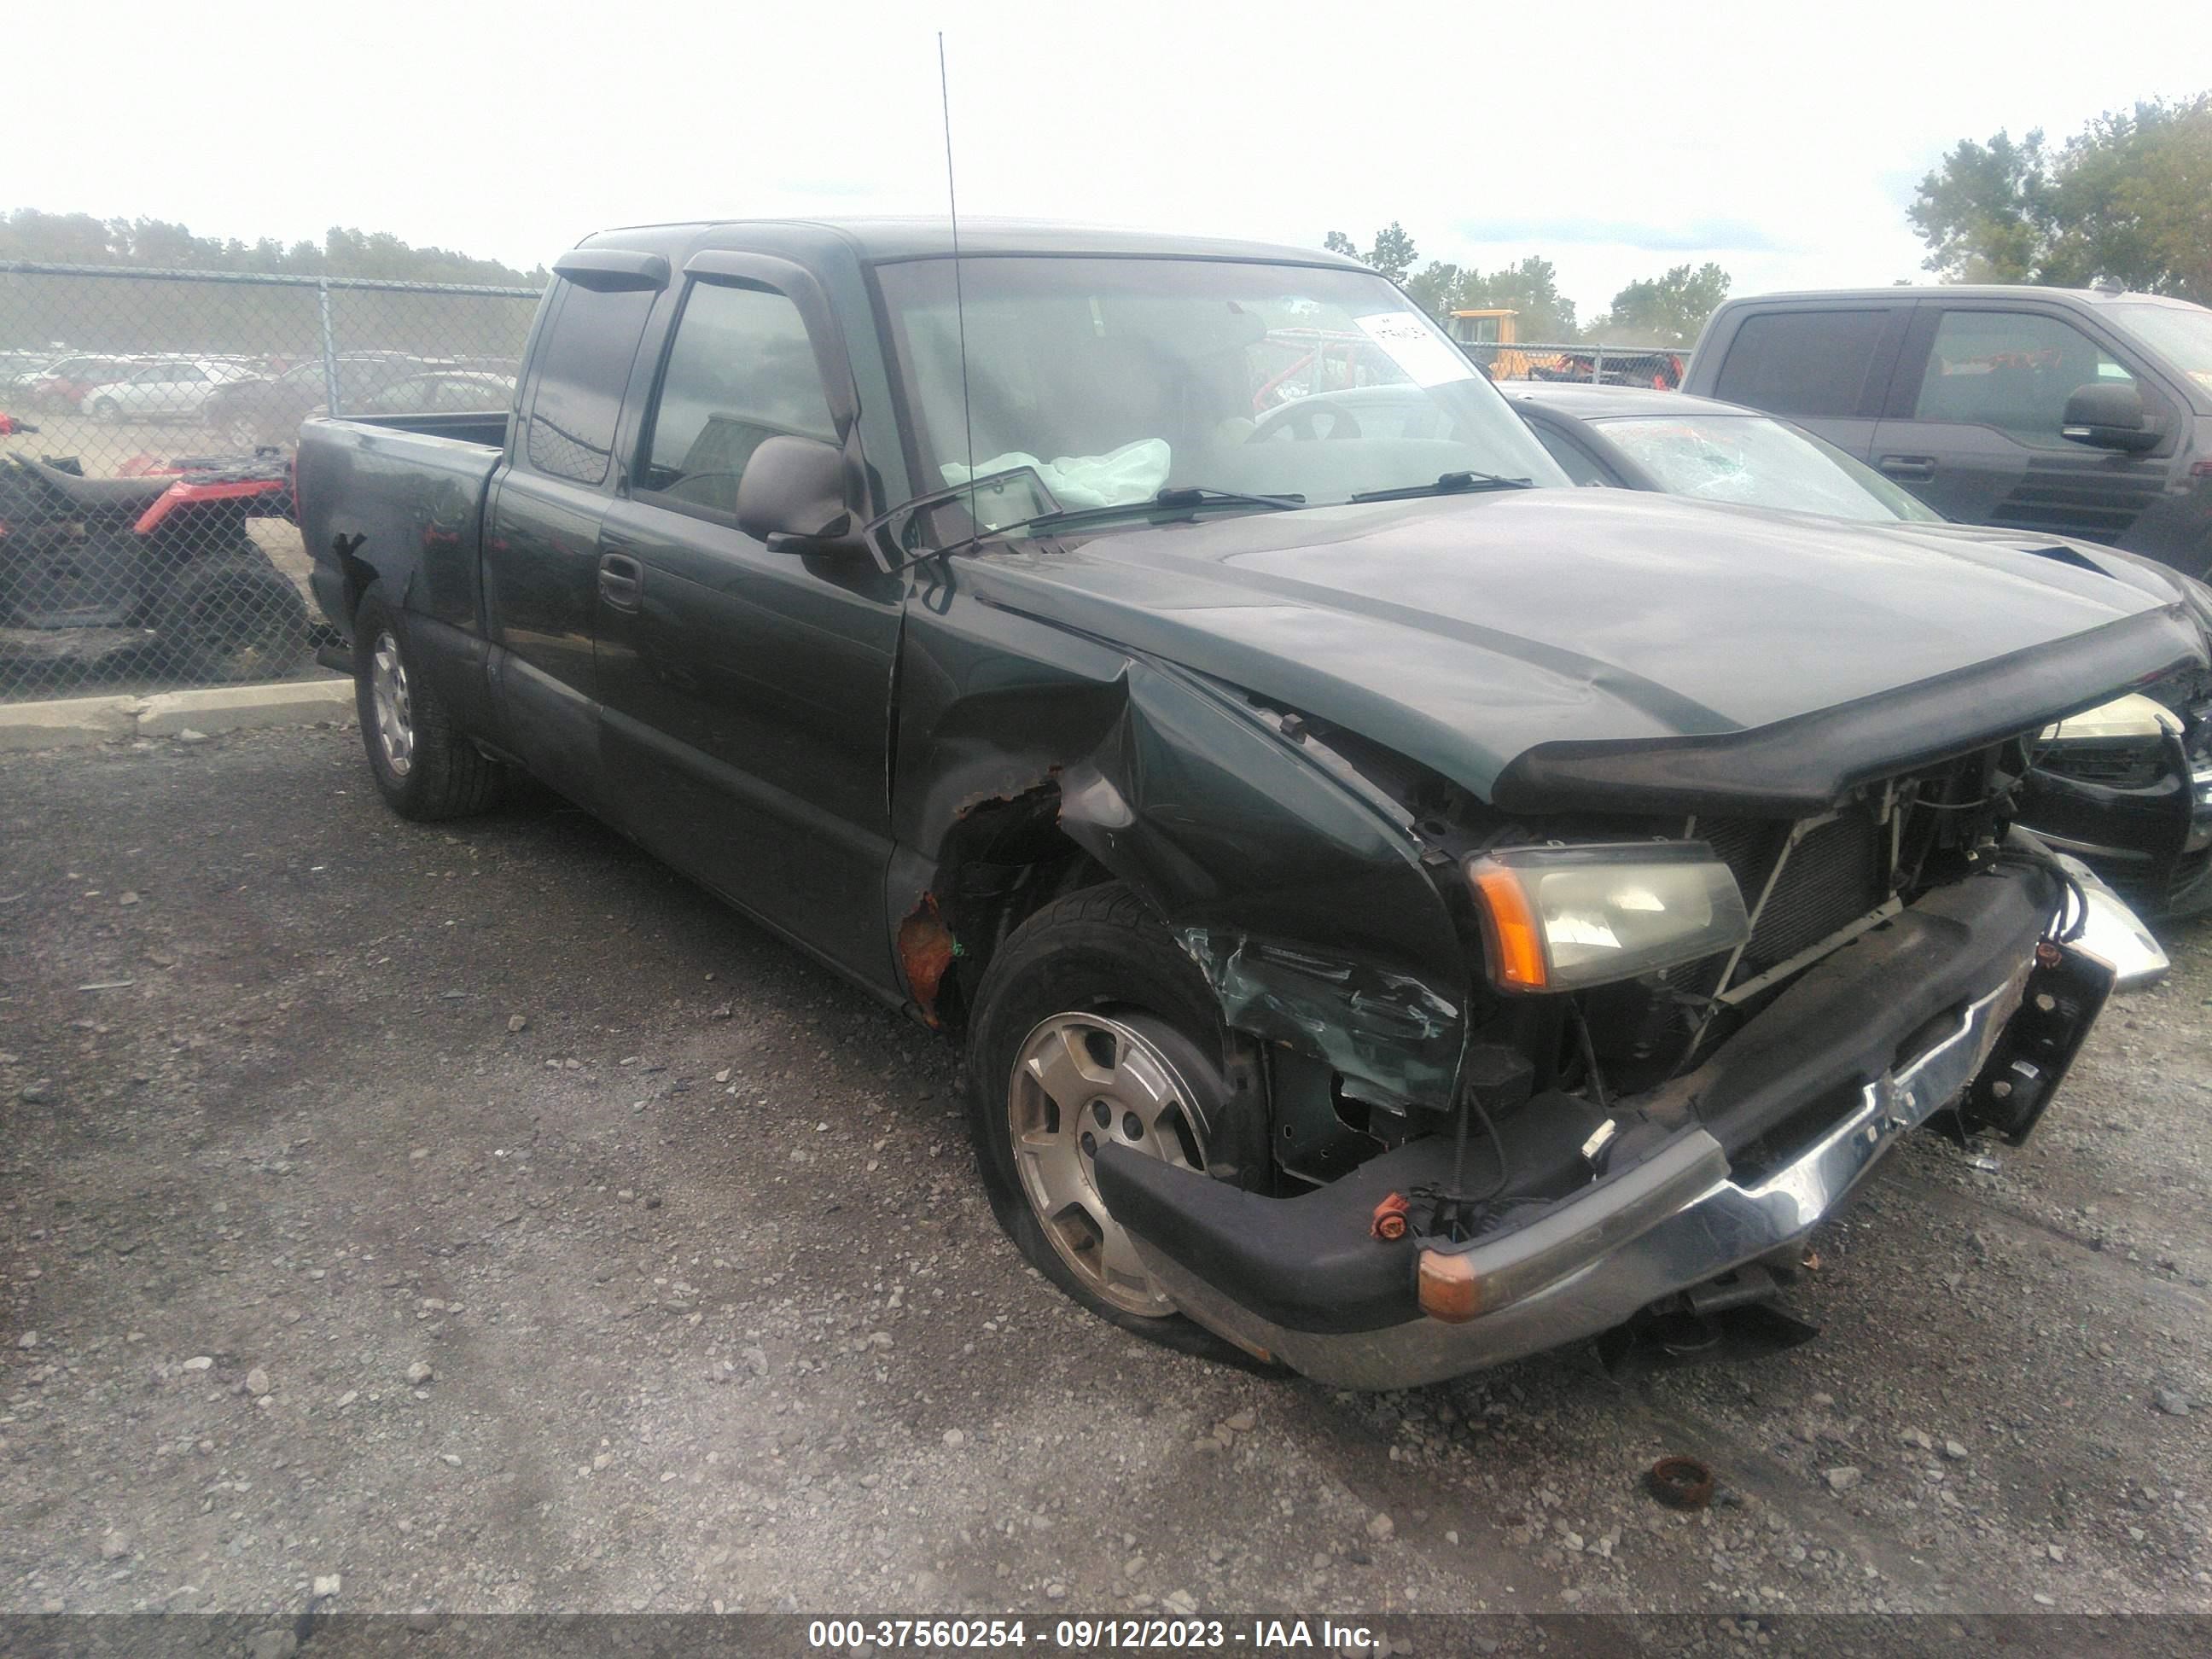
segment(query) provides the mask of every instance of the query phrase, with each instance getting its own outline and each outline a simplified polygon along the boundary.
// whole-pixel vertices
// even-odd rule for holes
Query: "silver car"
[[[98,387],[85,397],[80,411],[102,422],[200,419],[208,399],[222,386],[249,376],[251,370],[243,364],[216,359],[180,358],[160,360],[140,368],[125,380]]]

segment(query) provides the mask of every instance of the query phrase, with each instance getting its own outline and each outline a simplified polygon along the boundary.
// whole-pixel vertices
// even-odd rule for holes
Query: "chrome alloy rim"
[[[395,778],[405,778],[410,770],[415,745],[410,689],[406,672],[394,636],[388,631],[380,634],[375,643],[371,663],[371,690],[379,744],[387,769]]]
[[[1110,1217],[1097,1192],[1094,1158],[1109,1140],[1180,1167],[1203,1170],[1205,1125],[1193,1091],[1163,1052],[1138,1030],[1114,1018],[1094,1013],[1064,1013],[1048,1018],[1034,1029],[1018,1052],[1008,1088],[1008,1110],[1015,1162],[1025,1195],[1052,1246],[1087,1288],[1122,1311],[1142,1316],[1163,1317],[1176,1311],[1141,1264],[1130,1236]]]

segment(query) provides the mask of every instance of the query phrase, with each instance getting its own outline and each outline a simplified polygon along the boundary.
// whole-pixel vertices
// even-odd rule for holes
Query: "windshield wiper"
[[[1534,480],[1526,477],[1510,477],[1472,471],[1447,471],[1429,483],[1361,492],[1348,497],[1353,502],[1379,501],[1505,489],[1534,489]]]
[[[1216,503],[1245,504],[1276,508],[1285,508],[1304,505],[1307,498],[1302,494],[1255,494],[1194,485],[1163,487],[1152,499],[1156,504],[1173,508]]]
[[[1260,495],[1197,486],[1169,486],[1149,497],[1127,501],[1064,509],[992,527],[979,532],[979,537],[1002,536],[1025,530],[1049,531],[1108,519],[1160,511],[1185,510],[1202,506],[1248,505],[1271,510],[1286,510],[1305,505],[1305,496],[1297,494]]]

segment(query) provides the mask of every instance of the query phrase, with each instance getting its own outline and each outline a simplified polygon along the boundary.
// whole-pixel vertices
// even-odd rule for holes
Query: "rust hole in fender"
[[[896,933],[896,949],[906,980],[923,1018],[933,1029],[940,1025],[936,1006],[942,981],[957,954],[955,939],[940,916],[935,896],[925,893],[919,906],[902,921]]]

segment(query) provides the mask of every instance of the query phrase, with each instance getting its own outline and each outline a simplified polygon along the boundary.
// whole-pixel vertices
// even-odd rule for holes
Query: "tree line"
[[[1944,281],[2085,286],[2103,279],[2135,289],[2212,304],[2212,91],[2184,100],[2138,102],[2130,111],[2104,113],[2059,145],[2050,144],[2039,127],[2016,141],[2003,129],[1984,143],[1963,140],[1921,181],[1906,217],[1930,250],[1924,267]]]
[[[2212,91],[2179,100],[2138,102],[2130,111],[2102,114],[2061,144],[2051,145],[2039,128],[2016,140],[2002,130],[1985,143],[1961,140],[1920,183],[1905,217],[1930,250],[1923,268],[1945,282],[2088,286],[2100,281],[2212,306]],[[1583,322],[1573,300],[1559,292],[1553,262],[1535,254],[1491,272],[1433,260],[1419,267],[1413,238],[1394,220],[1363,250],[1341,231],[1328,231],[1323,246],[1359,259],[1401,284],[1419,304],[1441,319],[1455,310],[1513,308],[1521,341],[1689,345],[1728,292],[1731,277],[1717,264],[1681,264],[1621,288],[1607,310]]]
[[[1730,276],[1717,264],[1682,264],[1624,286],[1606,311],[1583,321],[1574,301],[1559,291],[1553,262],[1534,255],[1492,272],[1434,260],[1417,270],[1418,247],[1395,220],[1378,232],[1364,252],[1340,230],[1327,233],[1323,247],[1359,259],[1401,284],[1418,304],[1441,320],[1456,310],[1509,308],[1516,312],[1516,336],[1522,342],[1548,343],[1593,343],[1688,346],[1729,289]]]
[[[148,218],[102,220],[83,213],[58,214],[22,208],[0,213],[0,259],[291,276],[337,276],[491,286],[544,287],[550,275],[542,264],[527,270],[434,246],[415,247],[390,234],[332,226],[319,244],[304,240],[288,244],[267,237],[249,242],[195,234],[182,223]]]
[[[85,351],[130,356],[159,352],[234,353],[291,362],[314,356],[322,348],[322,312],[313,288],[0,271],[0,349]],[[141,271],[185,270],[297,276],[328,276],[538,289],[548,275],[437,248],[413,248],[393,235],[333,228],[321,244],[228,241],[194,235],[183,225],[157,220],[109,220],[26,210],[0,214],[0,258]],[[341,289],[330,295],[332,341],[339,350],[402,350],[428,358],[518,359],[535,306],[532,298]]]

